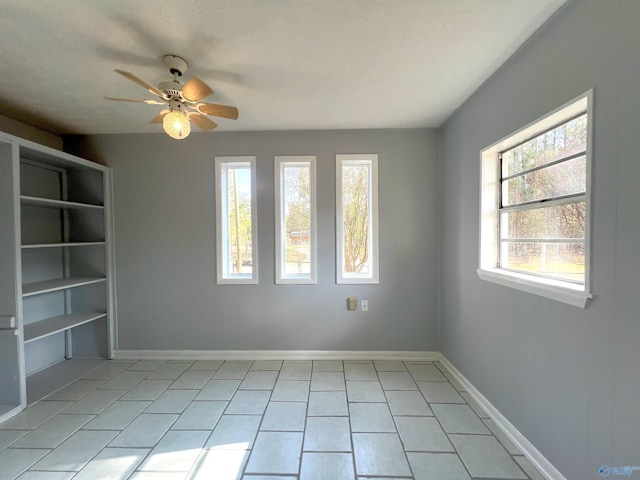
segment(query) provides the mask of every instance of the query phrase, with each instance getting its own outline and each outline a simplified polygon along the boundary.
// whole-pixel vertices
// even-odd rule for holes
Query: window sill
[[[341,277],[336,279],[336,284],[380,284],[378,278],[371,278],[361,277],[363,278],[355,277]]]
[[[285,278],[277,278],[275,284],[290,285],[317,284],[317,281],[315,279],[302,277],[287,277]]]
[[[220,278],[216,281],[218,285],[237,285],[248,284],[246,285],[254,284],[258,284],[258,280],[250,277],[239,277],[237,278]]]
[[[582,286],[556,280],[546,279],[538,279],[532,280],[530,276],[496,269],[476,269],[480,279],[511,288],[557,301],[581,308],[585,309],[589,301],[593,295],[582,290]]]

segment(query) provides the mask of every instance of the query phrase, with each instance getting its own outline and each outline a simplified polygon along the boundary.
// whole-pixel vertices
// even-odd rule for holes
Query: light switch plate
[[[16,328],[15,316],[0,316],[0,329],[12,329]]]

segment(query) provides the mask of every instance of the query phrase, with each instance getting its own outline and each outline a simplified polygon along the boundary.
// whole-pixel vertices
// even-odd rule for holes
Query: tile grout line
[[[470,409],[478,419],[485,427],[489,432],[488,434],[466,433],[447,433],[434,412],[435,419],[440,425],[465,469],[469,473],[470,478],[474,478],[468,469],[466,464],[462,459],[455,445],[450,438],[451,435],[483,436],[488,437],[493,437],[496,441],[506,452],[525,476],[527,480],[531,480],[527,473],[523,471],[522,467],[513,459],[513,456],[488,427],[483,420],[474,409],[469,406],[467,399],[461,396],[465,402],[464,405],[470,408]],[[437,364],[436,365],[442,373],[447,378],[447,382],[453,386],[448,376],[449,372],[445,370]],[[443,404],[456,405],[456,404],[441,402],[435,402],[431,403],[427,401],[430,407],[433,404]],[[457,390],[459,393],[467,390]]]
[[[450,438],[450,434],[446,432],[435,411],[431,407],[432,404],[427,399],[425,394],[420,390],[421,394],[427,403],[434,415],[435,420],[445,435],[448,441],[453,449],[456,456],[458,460],[463,467],[471,480],[473,478],[469,470],[466,465],[463,461],[456,447],[453,443]],[[436,365],[435,366],[444,376],[444,372]],[[416,382],[415,378],[412,373],[412,376]]]
[[[300,449],[300,458],[298,466],[298,478],[300,478],[302,474],[302,467],[303,459],[305,451],[305,440],[307,428],[307,424],[308,418],[310,398],[311,378],[310,378],[309,383],[309,389],[307,393],[307,398],[305,410],[304,423],[302,437],[302,441]],[[313,372],[313,362],[311,368],[311,372],[310,377]],[[278,377],[279,379],[281,371],[279,372]],[[276,386],[277,384],[277,378],[276,380]],[[275,385],[274,388],[275,391]]]
[[[170,431],[170,426],[165,433],[160,437],[153,447],[149,448],[149,450],[145,456],[143,457],[134,470],[129,476],[135,475],[135,472],[139,471],[138,468],[144,463],[151,453],[157,446],[165,435]],[[165,362],[160,365],[153,371],[149,371],[145,377],[133,387],[127,389],[127,393],[131,391],[134,388],[140,383],[145,380],[160,367],[168,363],[169,362]],[[121,430],[119,434],[114,437],[111,441],[115,440],[126,428],[146,410],[145,408],[126,426]],[[119,400],[117,399],[104,409],[105,410]],[[168,388],[168,386],[156,399],[160,397]],[[101,453],[104,449],[108,448],[108,443],[101,451]],[[152,400],[147,407],[151,405],[153,402]],[[83,470],[81,469],[76,475],[80,473]],[[134,366],[137,362],[136,362],[130,366]],[[172,424],[177,421],[177,417],[176,419]],[[129,369],[124,370],[129,372]],[[135,369],[131,371],[136,371]],[[123,394],[123,396],[127,394]]]
[[[392,414],[392,418],[396,431],[396,435],[397,435],[403,450],[403,454],[408,467],[411,474],[411,479],[415,479],[415,475],[406,449],[404,440],[403,440],[399,430],[394,416]],[[405,363],[403,361],[403,365],[407,371],[407,372],[417,386],[417,384],[415,380],[408,369]],[[384,394],[388,404],[387,390],[382,387]],[[379,376],[379,372],[376,371],[376,375],[377,375],[382,386],[382,382]],[[390,415],[391,414],[391,410],[389,406]],[[375,369],[375,363],[374,366]]]
[[[358,480],[358,474],[356,461],[355,448],[355,443],[353,437],[354,432],[353,431],[351,412],[349,404],[349,400],[346,381],[346,371],[345,373],[345,397],[347,405],[347,414],[349,429],[349,435],[351,447],[351,458],[353,467],[354,475],[354,479]],[[375,367],[372,362],[372,364],[375,372]],[[344,362],[343,367],[344,369]],[[377,371],[376,376],[377,378]]]
[[[141,460],[138,464],[134,470],[129,476],[129,477],[133,476],[136,472],[140,472],[142,471],[138,469],[147,459],[153,451],[160,443],[165,436],[171,431],[171,427],[177,422],[181,415],[182,414],[178,414],[178,415],[168,428],[164,433],[156,442],[152,447],[143,447],[145,448],[149,448],[149,450],[145,456]],[[161,364],[154,370],[150,371],[149,372],[146,377],[142,380],[136,386],[143,381],[149,379],[150,376],[156,371],[163,366],[169,363],[170,362],[166,361]],[[169,387],[177,380],[176,378],[173,382],[168,385],[166,389],[165,389],[157,396],[155,400],[152,400],[149,406],[159,398],[164,393],[171,388]],[[116,439],[127,427],[126,427],[119,432],[121,433],[117,435],[112,441]],[[146,409],[136,416],[136,420],[141,415],[143,414]],[[131,391],[135,386],[129,389],[127,391]],[[152,413],[148,415],[160,414],[158,413]],[[150,379],[153,380],[164,380],[162,379]],[[193,362],[192,361],[191,366],[195,363]],[[187,475],[190,473],[186,471]],[[188,369],[184,371],[186,372]],[[134,447],[132,448],[136,448],[138,447]],[[134,365],[132,366],[135,366],[135,362]],[[132,370],[135,371],[137,370]]]
[[[185,474],[184,479],[192,478],[192,474],[197,466],[200,465],[203,459],[206,455],[208,450],[206,446],[209,440],[213,434],[215,428],[222,418],[226,410],[231,402],[232,396],[223,410],[208,436],[204,441],[203,446],[199,449],[201,450],[198,456],[189,469]],[[215,375],[222,367],[226,363],[224,360],[212,374],[209,381],[214,380]],[[156,446],[158,445],[164,436],[164,434],[157,443]],[[237,388],[235,389],[234,394],[236,393],[240,384],[239,384]],[[243,377],[243,380],[246,375],[246,371]],[[194,399],[191,403],[194,401],[197,396],[197,393]],[[206,386],[207,381],[203,387]],[[178,421],[179,417],[175,420]],[[247,373],[249,370],[247,368]],[[203,390],[201,388],[199,391]],[[191,365],[195,364],[195,362]],[[169,429],[167,432],[171,430]]]

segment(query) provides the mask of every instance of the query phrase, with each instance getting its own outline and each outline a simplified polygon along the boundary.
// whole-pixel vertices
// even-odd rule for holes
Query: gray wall
[[[183,141],[174,141],[164,134],[99,136],[68,139],[66,147],[86,157],[112,166],[114,175],[116,269],[119,349],[190,349],[397,350],[421,351],[437,349],[438,230],[438,132],[430,130],[386,131],[231,133],[193,134]],[[335,285],[335,157],[336,153],[379,153],[380,257],[380,285]],[[274,285],[274,155],[317,155],[318,209],[318,285]],[[260,285],[216,285],[214,175],[214,156],[256,155]],[[369,313],[346,311],[347,296],[369,299]]]
[[[24,123],[6,116],[0,114],[0,131],[13,135],[44,145],[61,150],[63,147],[63,141],[62,137]]]
[[[577,2],[514,60],[507,64],[444,124],[441,139],[441,242],[442,246],[441,315],[441,351],[568,479],[600,478],[597,472],[599,465],[640,465],[640,291],[637,286],[640,269],[640,187],[640,1],[594,0]],[[478,242],[479,154],[480,150],[594,86],[595,90],[593,201],[593,291],[595,298],[585,310],[480,281],[475,273],[478,263]]]

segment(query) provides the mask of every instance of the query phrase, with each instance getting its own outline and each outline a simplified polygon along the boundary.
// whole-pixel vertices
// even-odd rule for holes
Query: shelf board
[[[20,198],[22,205],[50,208],[77,210],[96,210],[103,211],[105,206],[99,205],[89,204],[59,200],[36,197],[22,195]]]
[[[66,247],[92,246],[99,245],[105,245],[105,241],[100,241],[96,242],[72,242],[54,243],[34,244],[30,244],[22,245],[21,248],[24,249],[47,248]]]
[[[106,313],[102,312],[89,312],[87,313],[74,313],[53,317],[39,321],[24,325],[24,342],[26,343],[66,330],[106,317]]]
[[[70,277],[68,278],[63,278],[26,284],[22,286],[23,297],[47,293],[87,285],[106,281],[106,277]]]
[[[18,330],[14,328],[10,328],[12,329],[0,329],[0,336],[17,336],[18,332]]]

